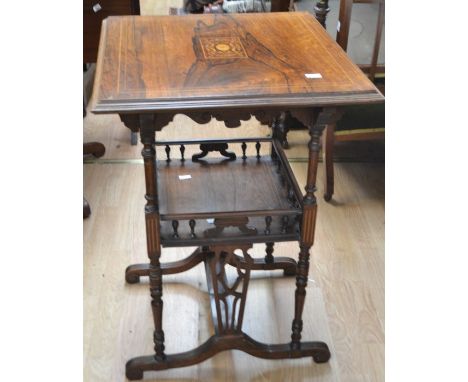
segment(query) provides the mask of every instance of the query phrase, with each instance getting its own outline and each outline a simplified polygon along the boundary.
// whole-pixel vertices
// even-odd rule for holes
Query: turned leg
[[[150,282],[150,292],[152,300],[151,303],[154,322],[155,329],[153,335],[155,358],[162,360],[165,358],[164,349],[164,332],[162,328],[162,312],[163,308],[162,293],[162,273],[158,257],[151,259],[149,276]]]
[[[301,334],[303,325],[302,318],[302,314],[305,300],[307,281],[309,266],[309,259],[310,255],[309,253],[310,245],[301,244],[300,247],[299,260],[297,269],[295,299],[295,310],[294,319],[292,325],[292,333],[291,337],[292,341],[292,348],[299,349],[300,347]]]
[[[311,357],[317,362],[326,362],[329,357],[329,350],[325,343],[316,341],[312,342],[301,342],[298,348],[292,347],[290,343],[276,344],[267,344],[256,341],[242,331],[242,326],[250,274],[254,264],[253,260],[247,251],[252,244],[243,244],[239,245],[214,245],[209,248],[204,247],[200,250],[205,254],[205,266],[208,290],[210,295],[212,319],[215,334],[197,348],[185,352],[174,354],[164,354],[164,358],[153,355],[137,357],[127,362],[126,369],[127,378],[131,380],[142,379],[145,371],[152,371],[189,366],[202,362],[220,352],[228,350],[240,350],[257,357],[268,359],[287,359],[305,357]],[[237,269],[233,277],[227,277],[226,268],[231,266]],[[242,250],[242,256],[233,253],[238,249]]]
[[[145,209],[146,231],[148,256],[150,260],[149,272],[150,284],[151,303],[155,328],[153,338],[154,342],[155,358],[161,360],[165,358],[164,349],[164,333],[162,327],[162,312],[163,308],[162,293],[162,271],[160,261],[161,250],[160,239],[159,216],[157,189],[157,181],[155,141],[155,132],[151,127],[145,125],[146,120],[145,116],[141,116],[142,127],[141,128],[141,140],[144,146],[142,152],[144,163],[146,190],[146,202]]]
[[[326,27],[326,19],[327,15],[330,10],[328,6],[328,0],[319,0],[314,7],[315,15],[316,18],[325,29]]]
[[[334,166],[333,162],[334,144],[334,140],[335,126],[336,125],[332,124],[327,126],[325,130],[324,141],[324,162],[325,184],[325,189],[324,198],[326,201],[330,201],[333,195],[334,191]]]
[[[287,257],[273,257],[274,247],[274,242],[266,242],[266,254],[263,260],[261,259],[254,259],[254,262],[252,266],[252,270],[256,270],[260,269],[265,270],[271,270],[282,269],[285,276],[292,276],[296,275],[296,268],[297,264],[295,260]]]
[[[301,228],[300,250],[297,268],[296,282],[294,318],[292,323],[291,346],[292,349],[301,349],[301,334],[303,325],[302,316],[305,299],[309,268],[309,251],[313,244],[314,240],[315,228],[317,209],[317,203],[315,195],[318,163],[320,148],[320,137],[325,126],[334,123],[340,114],[335,108],[324,109],[320,112],[304,112],[300,113],[309,127],[310,140],[308,146],[309,151],[307,177],[305,189],[306,193],[303,198],[303,214]],[[313,355],[316,362],[326,362],[331,357],[328,348]]]

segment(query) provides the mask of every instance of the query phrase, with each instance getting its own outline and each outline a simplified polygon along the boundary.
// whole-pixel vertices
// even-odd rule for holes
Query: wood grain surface
[[[207,213],[243,211],[268,210],[282,209],[287,210],[291,208],[288,202],[285,188],[281,185],[279,177],[276,173],[276,166],[270,158],[266,157],[258,161],[254,158],[250,158],[246,161],[239,160],[230,162],[218,158],[206,160],[202,163],[195,163],[188,161],[182,166],[176,162],[172,163],[158,162],[159,192],[160,214],[197,213]],[[178,176],[189,175],[190,179],[181,180]],[[208,185],[217,185],[217,188],[206,186]]]
[[[208,108],[276,105],[303,106],[374,102],[382,102],[383,97],[375,87],[328,35],[312,15],[304,12],[303,13],[221,14],[189,15],[175,18],[171,16],[110,17],[104,21],[101,36],[95,87],[95,102],[93,111],[102,113],[203,108]],[[321,78],[307,78],[305,74],[320,74]]]

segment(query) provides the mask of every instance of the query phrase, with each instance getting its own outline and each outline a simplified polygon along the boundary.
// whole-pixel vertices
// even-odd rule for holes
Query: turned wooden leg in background
[[[328,0],[318,0],[314,8],[316,18],[325,29],[326,27],[326,19],[327,15],[330,10],[328,6]]]
[[[85,198],[83,198],[83,217],[84,219],[89,217],[91,213],[91,210],[89,204]]]
[[[97,158],[101,157],[104,155],[105,151],[105,146],[102,144],[98,142],[91,142],[87,143],[83,143],[83,155],[92,155]],[[83,217],[84,219],[89,217],[91,213],[90,205],[89,204],[85,198],[83,198]]]
[[[102,143],[96,142],[89,142],[83,144],[83,155],[92,155],[96,157],[97,158],[102,157],[105,153],[105,147]]]
[[[287,140],[287,134],[289,130],[289,126],[286,122],[286,113],[288,112],[284,112],[280,114],[280,115],[274,122],[274,124],[273,129],[274,127],[273,133],[274,137],[278,139],[284,149],[285,149],[289,148],[289,144]]]
[[[325,189],[324,198],[326,201],[330,201],[333,195],[334,191],[334,165],[333,161],[334,147],[334,142],[335,126],[336,125],[332,124],[327,126],[325,130],[324,139],[324,162],[325,184]]]

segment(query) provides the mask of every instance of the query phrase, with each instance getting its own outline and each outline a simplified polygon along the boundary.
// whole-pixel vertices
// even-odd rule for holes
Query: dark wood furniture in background
[[[95,157],[96,158],[102,157],[104,155],[105,151],[105,146],[102,144],[98,142],[91,142],[87,143],[83,143],[83,155],[86,156],[91,155]],[[89,217],[91,213],[91,209],[89,204],[85,198],[83,196],[83,218],[87,218]]]
[[[95,63],[97,59],[98,50],[102,21],[109,16],[126,15],[140,15],[140,7],[139,0],[83,0],[83,63]]]
[[[141,276],[149,276],[152,312],[154,320],[154,354],[132,359],[126,364],[126,375],[131,380],[142,379],[144,371],[193,365],[225,350],[238,349],[255,356],[269,359],[311,357],[317,362],[327,362],[331,354],[325,342],[302,342],[302,316],[308,278],[310,249],[313,244],[317,209],[315,188],[321,134],[324,128],[339,119],[341,105],[379,103],[384,97],[327,34],[312,15],[305,13],[260,13],[256,14],[217,14],[170,16],[110,17],[104,21],[95,84],[95,113],[118,113],[126,126],[140,130],[146,186],[145,218],[149,263],[128,266],[125,276],[128,283],[138,282]],[[185,271],[204,261],[215,335],[197,348],[180,354],[166,354],[162,315],[163,276]],[[287,275],[296,274],[295,308],[293,314],[291,342],[275,345],[259,343],[242,331],[242,322],[251,271],[281,269]],[[200,124],[208,123],[213,117],[233,129],[252,116],[273,127],[273,138],[258,138],[161,142],[156,140],[156,133],[169,123],[176,114],[184,114]],[[277,137],[277,118],[286,110],[307,126],[310,134],[308,168],[304,195],[300,189]],[[184,260],[160,264],[162,247],[198,247]],[[300,249],[298,261],[273,255],[274,242],[298,241]],[[265,258],[253,259],[247,251],[254,243],[266,243]],[[187,145],[200,145],[200,154],[185,158]],[[214,158],[205,156],[212,151],[222,154]],[[243,155],[230,152],[235,145]],[[270,154],[261,154],[266,145]],[[227,271],[234,266],[234,274]]]
[[[83,63],[88,64],[97,62],[97,57],[102,21],[109,16],[128,15],[140,15],[140,5],[139,0],[83,0]],[[138,137],[137,135],[137,131],[131,131],[131,144],[136,146]]]
[[[376,73],[385,73],[385,69],[384,65],[378,65],[378,58],[379,52],[381,45],[381,41],[383,29],[384,21],[385,0],[340,0],[340,9],[338,18],[340,27],[337,31],[336,41],[345,51],[347,50],[353,4],[378,4],[379,9],[378,12],[378,16],[376,22],[376,32],[373,45],[371,63],[358,63],[358,65],[369,77],[371,81],[374,81]]]
[[[385,108],[383,104],[378,105],[358,106],[350,106],[344,110],[344,115],[337,125],[333,124],[327,126],[324,136],[324,156],[325,178],[325,188],[324,197],[326,201],[330,201],[334,192],[334,174],[333,155],[335,142],[365,140],[384,139],[385,135],[384,131],[385,121]],[[384,74],[386,66],[378,64],[378,56],[381,43],[384,20],[384,16],[385,0],[340,0],[339,23],[339,27],[337,31],[336,41],[345,51],[347,50],[351,21],[351,17],[353,4],[378,4],[379,9],[376,24],[376,32],[373,45],[371,63],[367,63],[357,64],[361,69],[368,76],[370,80],[375,82],[376,78],[376,74]],[[376,85],[380,91],[384,92],[384,77],[380,77],[379,81]],[[321,1],[318,3],[327,3],[323,5],[328,7],[328,1]],[[325,25],[326,17],[326,12],[323,17],[323,25]],[[316,18],[322,18],[321,14],[317,13]]]
[[[94,71],[88,71],[84,73],[83,94],[83,119],[86,115],[86,106],[88,102],[88,97],[91,93],[92,86],[94,78]],[[105,153],[105,146],[98,142],[90,142],[86,143],[83,143],[83,155],[84,157],[92,155],[96,158],[102,157]],[[89,217],[91,213],[91,209],[89,204],[87,200],[83,197],[83,217],[84,219]]]

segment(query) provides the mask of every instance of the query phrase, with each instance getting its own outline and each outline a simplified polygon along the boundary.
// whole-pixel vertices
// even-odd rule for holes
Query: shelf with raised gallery
[[[282,148],[269,138],[234,139],[158,142],[157,146],[165,146],[166,159],[157,160],[158,197],[161,237],[161,245],[166,246],[190,246],[214,243],[218,241],[237,243],[241,242],[290,241],[299,239],[302,208],[302,195]],[[185,158],[185,150],[188,145],[199,145],[201,153],[192,155],[189,159]],[[228,145],[241,147],[242,155],[236,155]],[[270,145],[270,155],[261,155],[261,151],[265,151],[263,146]],[[254,155],[247,155],[248,145],[251,152],[255,148]],[[175,152],[180,153],[179,158],[170,157]],[[209,154],[216,151],[217,155]]]

